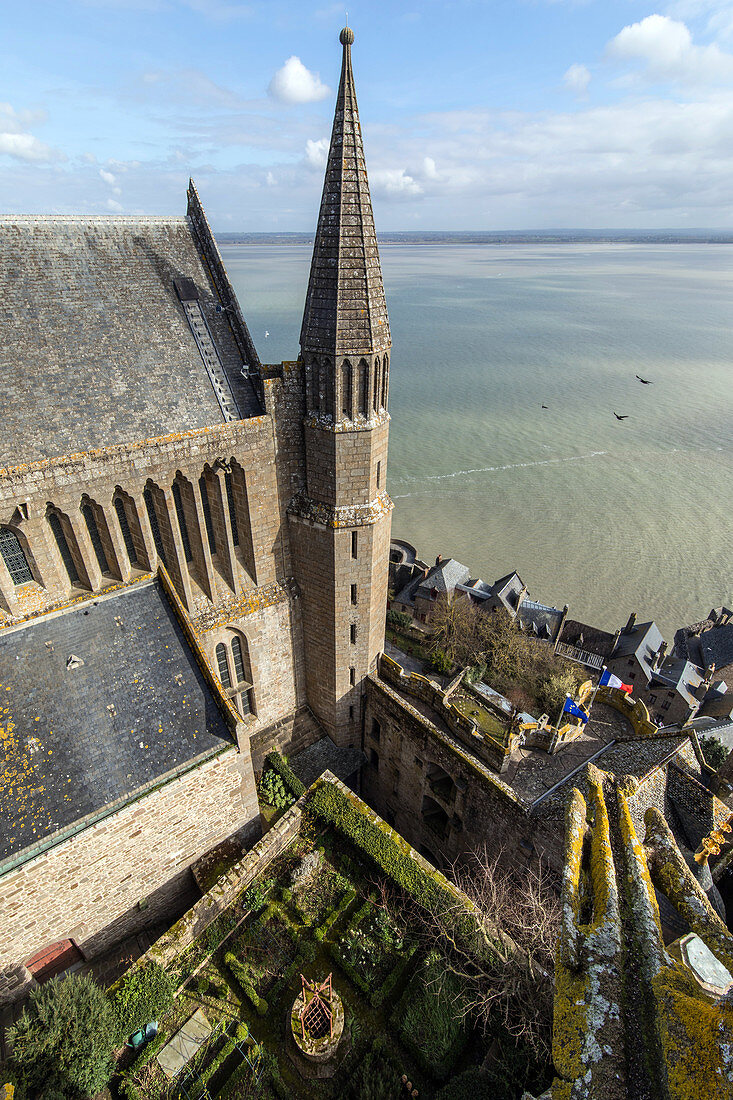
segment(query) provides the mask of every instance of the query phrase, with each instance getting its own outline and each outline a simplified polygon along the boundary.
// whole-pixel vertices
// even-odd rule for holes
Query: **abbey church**
[[[184,217],[17,217],[0,219],[3,294],[0,387],[5,414],[0,444],[0,821],[0,1003],[24,995],[52,944],[87,958],[166,913],[190,892],[190,864],[233,833],[245,840],[259,833],[255,777],[268,750],[296,752],[327,736],[336,750],[360,746],[365,682],[383,646],[391,504],[386,492],[390,336],[351,66],[352,31],[342,31],[343,63],[297,361],[262,365],[192,181]]]

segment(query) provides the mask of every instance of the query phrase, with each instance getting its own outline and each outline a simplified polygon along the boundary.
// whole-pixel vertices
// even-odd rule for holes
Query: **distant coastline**
[[[399,231],[383,233],[377,238],[381,244],[425,244],[429,245],[494,244],[581,244],[604,243],[657,244],[733,244],[733,230],[681,229],[655,230],[598,230],[560,229],[541,231]],[[278,245],[313,246],[314,233],[227,233],[216,233],[219,243],[227,246]]]

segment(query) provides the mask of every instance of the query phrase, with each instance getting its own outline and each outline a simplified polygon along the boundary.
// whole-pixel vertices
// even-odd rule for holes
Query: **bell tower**
[[[387,411],[391,341],[351,63],[352,30],[347,27],[339,33],[344,55],[300,338],[305,410],[304,429],[306,488],[290,505],[289,518],[296,576],[301,589],[306,646],[306,690],[309,704],[337,745],[360,744],[363,683],[383,646],[392,504],[385,490],[389,415]]]

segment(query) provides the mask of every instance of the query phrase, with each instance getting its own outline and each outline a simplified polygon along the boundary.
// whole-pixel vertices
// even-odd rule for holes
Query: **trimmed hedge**
[[[421,868],[411,854],[410,846],[387,826],[374,823],[352,803],[349,797],[332,783],[321,782],[315,788],[309,802],[309,808],[318,815],[331,823],[365,853],[392,879],[421,904],[428,906],[442,903],[451,907],[455,905],[455,897],[444,886]]]
[[[168,1010],[172,1004],[176,986],[175,980],[164,968],[154,961],[148,961],[141,967],[130,970],[107,991],[116,1016],[116,1028],[115,1041],[120,1044],[136,1031],[140,1029],[153,1020],[159,1020]]]
[[[356,899],[357,894],[355,889],[349,888],[342,896],[336,906],[330,909],[321,925],[316,928],[314,932],[315,937],[320,943],[324,940],[335,923]]]
[[[226,952],[224,961],[238,985],[259,1015],[264,1016],[267,1012],[269,1007],[267,1001],[258,995],[251,981],[248,969],[232,952]]]
[[[286,759],[281,754],[276,751],[271,751],[265,758],[265,772],[268,768],[273,771],[280,777],[287,792],[296,800],[304,793],[306,788],[297,777],[290,767]]]

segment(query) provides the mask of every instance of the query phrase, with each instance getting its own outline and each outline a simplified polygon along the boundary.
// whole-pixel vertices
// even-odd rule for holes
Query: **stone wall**
[[[168,781],[162,780],[150,792],[0,877],[0,1004],[23,995],[32,979],[22,962],[45,946],[64,939],[72,939],[89,958],[113,943],[165,917],[191,887],[190,864],[234,832],[250,834],[258,829],[258,807],[249,753],[228,749]]]

